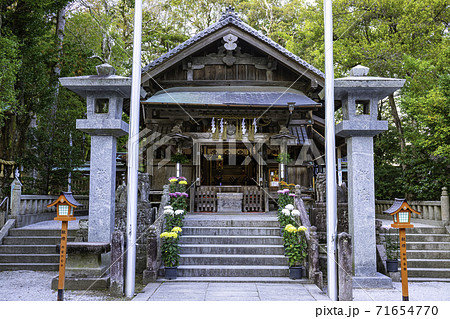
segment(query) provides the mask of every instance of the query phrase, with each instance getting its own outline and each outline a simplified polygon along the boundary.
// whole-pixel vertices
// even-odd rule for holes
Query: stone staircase
[[[61,239],[60,230],[54,229],[37,229],[15,228],[9,230],[8,236],[3,239],[3,243],[0,247],[0,271],[13,270],[26,270],[49,271],[58,270],[59,264],[59,255],[56,251],[56,245]],[[75,240],[76,230],[69,230],[68,242]]]
[[[444,227],[426,226],[417,226],[411,229],[406,229],[408,276],[408,281],[415,282],[439,281],[446,282],[450,282],[450,236]]]
[[[418,282],[429,281],[441,281],[450,282],[450,236],[444,227],[415,227],[406,230],[408,273],[409,280]]]
[[[262,214],[252,213],[246,214],[240,213],[227,215],[219,214],[191,214],[186,216],[181,240],[180,263],[178,270],[179,280],[184,277],[195,278],[220,278],[224,281],[231,281],[238,278],[248,278],[255,280],[288,280],[289,274],[288,260],[284,255],[284,250],[278,222],[276,216],[272,214]]]

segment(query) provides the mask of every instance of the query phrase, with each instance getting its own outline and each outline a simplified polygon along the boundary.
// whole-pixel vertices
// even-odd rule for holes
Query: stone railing
[[[10,214],[10,218],[16,219],[16,227],[21,227],[42,221],[51,220],[56,216],[56,207],[47,208],[47,206],[56,200],[59,196],[45,195],[23,195],[19,192],[15,191],[12,195],[12,202]],[[74,197],[82,206],[75,208],[75,214],[83,212],[88,212],[89,208],[89,195],[74,195]]]
[[[446,186],[442,190],[441,201],[412,201],[407,203],[414,209],[421,213],[420,215],[415,215],[414,219],[422,220],[425,222],[429,222],[446,225],[449,221],[449,198]],[[376,200],[375,204],[376,208],[376,215],[383,215],[383,211],[384,211],[391,207],[394,201],[392,200]]]

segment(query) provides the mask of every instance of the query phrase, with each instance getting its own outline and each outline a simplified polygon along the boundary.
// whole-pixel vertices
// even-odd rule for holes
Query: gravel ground
[[[57,301],[57,291],[50,288],[52,279],[59,274],[57,271],[46,272],[22,270],[16,271],[4,271],[0,272],[0,301]],[[64,300],[77,301],[103,301],[126,300],[128,298],[121,298],[111,297],[108,291],[73,291],[65,290],[64,295]]]

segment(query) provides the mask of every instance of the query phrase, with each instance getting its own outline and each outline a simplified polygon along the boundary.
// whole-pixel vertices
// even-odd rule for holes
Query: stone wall
[[[311,224],[317,227],[317,231],[319,239],[320,244],[326,244],[326,202],[316,202],[311,210],[310,215]],[[349,230],[348,223],[348,203],[338,203],[337,208],[337,214],[338,218],[337,227],[337,233],[346,232],[347,234]]]

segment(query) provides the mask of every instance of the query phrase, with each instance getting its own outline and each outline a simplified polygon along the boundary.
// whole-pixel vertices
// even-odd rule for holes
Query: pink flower
[[[295,194],[289,194],[289,196],[293,197],[297,197],[296,196]]]

